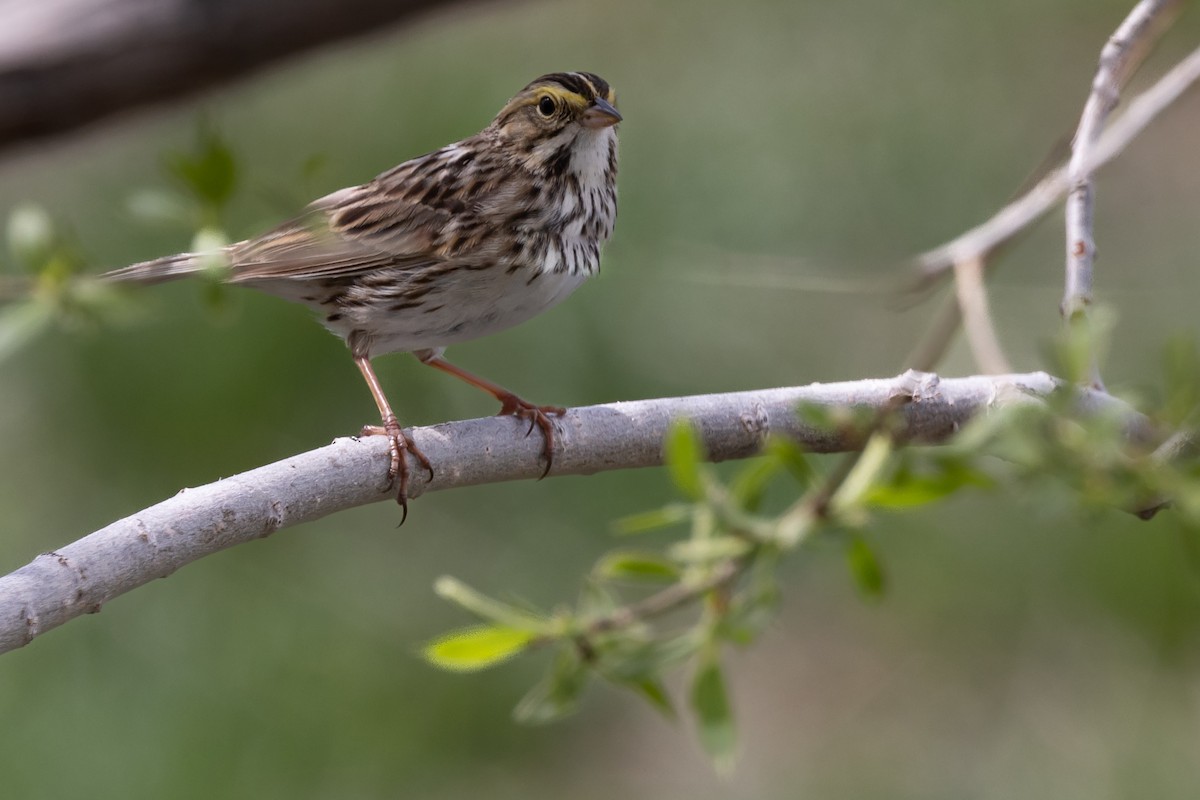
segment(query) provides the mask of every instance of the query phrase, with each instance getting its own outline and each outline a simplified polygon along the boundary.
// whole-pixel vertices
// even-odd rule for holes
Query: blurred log
[[[62,133],[128,109],[172,99],[230,81],[309,48],[373,32],[427,10],[451,4],[455,0],[0,0],[0,148],[22,141]]]

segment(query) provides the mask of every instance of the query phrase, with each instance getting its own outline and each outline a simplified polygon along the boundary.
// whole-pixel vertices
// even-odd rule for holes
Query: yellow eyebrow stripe
[[[577,93],[555,85],[544,85],[537,88],[527,104],[533,104],[538,102],[541,97],[548,95],[557,99],[561,102],[572,106],[578,109],[584,108],[587,103],[584,97]]]

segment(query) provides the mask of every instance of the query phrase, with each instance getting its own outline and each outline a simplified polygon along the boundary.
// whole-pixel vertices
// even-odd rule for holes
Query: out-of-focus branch
[[[977,258],[965,261],[955,266],[955,285],[958,303],[966,336],[976,362],[983,371],[990,374],[1000,374],[1011,372],[1011,367],[1001,347],[991,319],[984,276],[984,261]]]
[[[1094,187],[1091,170],[1086,168],[1091,150],[1100,137],[1109,115],[1117,106],[1121,88],[1151,50],[1155,41],[1177,14],[1182,0],[1142,0],[1134,8],[1110,38],[1102,50],[1097,71],[1072,144],[1072,156],[1066,168],[1070,189],[1065,206],[1066,248],[1065,288],[1061,308],[1063,317],[1069,321],[1079,316],[1086,316],[1093,294],[1093,271],[1095,251],[1094,226]],[[1091,384],[1096,388],[1103,388],[1098,366],[1093,359],[1091,367]]]
[[[924,280],[931,280],[954,268],[955,264],[974,258],[985,258],[999,246],[1009,241],[1048,211],[1069,191],[1071,184],[1067,169],[1063,168],[1051,173],[1026,194],[1004,207],[989,220],[919,257],[919,269]],[[1200,78],[1200,49],[1196,49],[1132,102],[1124,114],[1114,121],[1079,162],[1076,168],[1082,173],[1091,174],[1120,154],[1155,118],[1171,105]]]
[[[1191,69],[1192,58],[1187,59],[1133,104],[1142,114],[1127,114],[1130,123],[1102,139],[1102,130],[1119,97],[1119,90],[1175,16],[1182,0],[1141,0],[1120,26],[1102,51],[1099,69],[1081,117],[1069,163],[1046,177],[1028,192],[998,212],[991,220],[920,258],[923,285],[953,269],[958,307],[940,315],[938,329],[917,351],[922,359],[939,359],[961,318],[975,360],[984,371],[998,373],[1012,371],[1001,347],[989,314],[984,276],[988,261],[997,249],[1039,218],[1065,193],[1067,234],[1066,287],[1061,311],[1067,320],[1086,315],[1092,296],[1094,246],[1093,223],[1094,196],[1091,173],[1116,154],[1157,114],[1196,78]],[[1104,390],[1099,370],[1094,358],[1090,370],[1090,386]],[[932,369],[934,362],[921,366]]]
[[[948,296],[943,299],[941,307],[936,311],[923,336],[906,358],[904,365],[913,370],[928,372],[935,371],[945,356],[958,330],[962,320],[962,313],[956,297]]]
[[[0,653],[21,647],[43,633],[81,614],[95,612],[113,598],[211,553],[346,509],[391,498],[384,485],[389,457],[384,437],[337,440],[328,446],[179,494],[36,559],[0,580]],[[552,477],[661,465],[663,438],[673,418],[686,417],[694,423],[712,461],[745,458],[758,452],[769,433],[796,439],[811,453],[854,451],[863,445],[861,433],[816,428],[802,421],[796,410],[800,404],[881,409],[895,406],[898,391],[907,399],[899,411],[898,440],[934,443],[945,440],[975,415],[997,406],[1049,396],[1061,384],[1044,373],[939,380],[935,375],[910,372],[896,378],[620,403],[571,410],[559,421]],[[411,434],[436,467],[433,479],[414,467],[411,494],[540,476],[540,437],[526,437],[523,424],[511,417],[491,417],[416,429]],[[1081,413],[1107,406],[1122,409],[1131,437],[1146,443],[1154,437],[1149,421],[1118,400],[1099,392],[1080,394]],[[418,504],[408,525],[421,524]]]
[[[176,99],[250,73],[290,55],[344,38],[378,32],[381,28],[430,9],[456,4],[455,0],[35,0],[0,0],[0,147],[24,140],[64,132],[120,111],[155,102]]]

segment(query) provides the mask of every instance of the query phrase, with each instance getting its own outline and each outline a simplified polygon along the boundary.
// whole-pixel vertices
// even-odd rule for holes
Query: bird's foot
[[[529,428],[525,436],[531,435],[535,427],[540,428],[544,441],[543,455],[545,462],[545,467],[539,479],[546,477],[552,467],[555,450],[555,426],[550,416],[562,417],[566,412],[564,407],[531,404],[511,392],[499,397],[502,406],[497,415],[510,415],[529,422]]]
[[[431,481],[434,475],[430,461],[416,445],[411,436],[405,433],[395,416],[385,417],[383,426],[363,426],[359,436],[385,435],[389,438],[390,463],[388,473],[388,490],[397,487],[396,499],[402,510],[401,526],[406,521],[408,510],[408,491],[410,471],[407,455],[411,454],[428,473]]]

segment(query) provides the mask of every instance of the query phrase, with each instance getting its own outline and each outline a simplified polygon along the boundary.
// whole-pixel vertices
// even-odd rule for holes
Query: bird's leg
[[[383,392],[369,359],[363,356],[355,356],[354,360],[364,377],[380,412],[383,426],[364,426],[360,435],[384,435],[388,436],[391,459],[388,475],[390,488],[398,482],[397,501],[403,510],[401,525],[407,516],[407,492],[410,472],[406,454],[410,452],[429,473],[430,479],[434,476],[430,461],[417,447],[410,436],[404,433]]]
[[[551,469],[555,448],[554,426],[549,416],[562,416],[567,409],[556,406],[540,406],[528,402],[512,392],[494,383],[450,363],[435,352],[428,351],[415,354],[421,362],[454,376],[492,395],[502,404],[498,415],[512,415],[529,422],[530,426],[527,435],[531,434],[535,426],[541,429],[544,440],[545,469],[540,477],[545,477]]]

